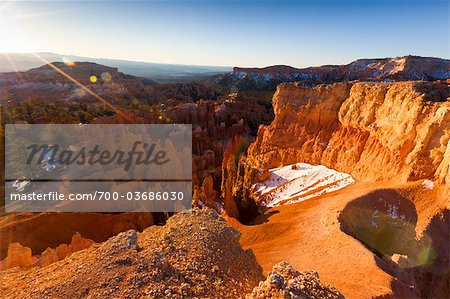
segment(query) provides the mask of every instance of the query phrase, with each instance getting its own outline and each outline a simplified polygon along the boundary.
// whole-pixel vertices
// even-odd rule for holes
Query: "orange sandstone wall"
[[[249,148],[247,162],[253,168],[272,168],[296,162],[319,164],[350,174],[359,180],[377,181],[392,180],[403,182],[427,178],[435,180],[444,185],[449,185],[450,181],[449,167],[450,161],[449,139],[450,135],[450,117],[449,86],[444,84],[420,82],[378,82],[342,83],[312,87],[298,87],[292,84],[283,84],[278,87],[273,99],[275,118],[271,125],[260,127],[257,139]]]

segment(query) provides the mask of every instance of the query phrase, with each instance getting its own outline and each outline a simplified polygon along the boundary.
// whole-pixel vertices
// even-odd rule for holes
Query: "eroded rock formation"
[[[70,252],[77,251],[72,248],[79,248],[78,244],[83,244],[77,241],[79,235],[97,242],[101,242],[123,231],[132,229],[140,231],[155,223],[154,216],[150,213],[133,213],[111,214],[89,213],[51,213],[29,214],[11,214],[2,217],[0,223],[0,259],[6,259],[9,244],[15,243],[19,243],[26,247],[32,248],[32,255],[36,256],[41,254],[48,248],[54,248],[59,258],[65,257]],[[74,242],[71,250],[67,244],[71,244]]]
[[[393,277],[388,287],[393,296],[413,298],[448,297],[448,288],[441,281],[448,281],[448,194],[449,186],[450,92],[448,83],[414,82],[375,82],[339,83],[309,87],[298,84],[283,84],[278,87],[273,99],[275,118],[271,125],[260,128],[256,141],[249,147],[247,157],[242,156],[238,165],[231,169],[237,177],[232,180],[232,190],[250,190],[232,194],[235,202],[252,199],[258,201],[250,187],[265,177],[268,169],[301,162],[324,166],[350,174],[358,183],[329,196],[338,201],[333,209],[326,207],[328,199],[319,199],[293,207],[304,219],[309,213],[316,218],[311,222],[303,221],[285,240],[291,241],[299,236],[306,236],[311,231],[323,231],[328,240],[347,239],[338,232],[330,233],[331,229],[326,226],[327,218],[326,214],[339,215],[332,225],[340,224],[340,230],[359,240],[376,255],[376,268],[381,269],[379,278],[387,274]],[[271,230],[281,230],[288,224],[275,218],[276,209],[271,209],[259,217],[254,224],[261,225],[261,235],[254,233],[246,237],[260,246],[265,239],[264,222],[268,221]],[[302,238],[290,246],[310,250]],[[328,249],[320,249],[320,242],[310,247],[320,251],[313,254],[324,255]],[[365,186],[369,183],[371,191],[361,196],[354,197]],[[317,266],[328,271],[327,261],[315,261]],[[358,298],[363,296],[353,290],[341,290]],[[274,250],[276,256],[283,255],[283,251]],[[342,286],[347,283],[342,281],[334,285]],[[256,252],[259,259],[263,254]],[[389,189],[384,186],[396,186]]]
[[[37,262],[37,258],[32,256],[32,251],[30,248],[23,246],[19,243],[11,243],[8,247],[7,256],[4,260],[0,262],[0,270],[3,270],[16,267],[24,267],[33,265]]]
[[[313,164],[321,164],[350,174],[359,180],[381,181],[394,179],[400,182],[429,178],[441,181],[448,176],[448,144],[450,136],[450,104],[448,100],[450,93],[448,85],[422,82],[400,82],[398,83],[339,83],[331,85],[320,85],[313,88],[305,87],[298,87],[288,84],[280,85],[273,99],[274,109],[276,117],[272,124],[261,128],[256,142],[249,147],[247,163],[256,168],[270,168],[301,161]]]
[[[0,262],[0,270],[4,270],[14,268],[16,267],[23,268],[30,266],[39,266],[43,267],[63,259],[73,253],[90,247],[95,242],[91,240],[84,238],[77,232],[72,237],[70,244],[62,244],[55,248],[54,249],[49,247],[39,256],[33,256],[31,248],[24,246],[19,243],[11,243],[9,244],[6,258]]]
[[[424,179],[435,181],[442,197],[448,196],[449,184],[449,151],[448,147],[450,136],[450,90],[448,84],[417,81],[419,82],[379,82],[339,83],[310,87],[291,84],[280,84],[273,98],[275,118],[269,126],[261,126],[256,139],[250,146],[247,152],[247,157],[242,157],[237,166],[224,164],[222,172],[228,174],[222,183],[222,193],[232,197],[239,207],[243,201],[246,207],[251,199],[257,201],[251,190],[252,185],[263,180],[268,169],[301,162],[317,165],[322,165],[349,174],[358,181],[385,181],[402,183]]]

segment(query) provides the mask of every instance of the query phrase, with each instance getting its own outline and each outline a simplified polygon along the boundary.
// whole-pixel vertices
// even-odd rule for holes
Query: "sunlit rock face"
[[[357,180],[371,180],[378,181],[395,179],[400,182],[429,178],[434,178],[446,182],[448,174],[448,158],[446,153],[450,136],[450,106],[448,85],[422,82],[401,82],[397,83],[366,83],[322,85],[311,88],[284,84],[279,86],[273,98],[275,118],[271,125],[261,128],[255,143],[250,146],[248,153],[248,164],[258,168],[271,168],[298,162],[323,165],[350,174]]]
[[[257,193],[251,192],[253,185],[268,178],[261,178],[271,169],[301,162],[313,165],[320,165],[349,175],[357,181],[385,181],[402,183],[419,180],[427,179],[433,182],[439,191],[437,196],[444,197],[448,195],[449,185],[449,162],[450,117],[449,86],[444,83],[416,82],[371,82],[323,84],[312,87],[284,84],[279,85],[273,99],[275,118],[270,125],[260,127],[257,138],[248,149],[246,157],[234,157],[234,163],[223,164],[222,194],[224,198],[232,196],[242,214],[251,214],[254,209],[251,202],[263,201]]]
[[[8,251],[7,256],[4,260],[0,262],[0,270],[3,270],[18,267],[24,267],[33,265],[37,260],[37,258],[32,256],[32,251],[30,248],[23,246],[19,243],[11,243],[8,247]]]

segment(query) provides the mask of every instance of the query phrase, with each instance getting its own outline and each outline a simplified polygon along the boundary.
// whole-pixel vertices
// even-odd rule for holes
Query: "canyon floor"
[[[415,289],[400,281],[398,276],[394,277],[384,270],[389,268],[389,264],[376,255],[361,242],[342,231],[339,216],[349,203],[360,198],[371,197],[376,197],[377,192],[392,192],[392,190],[402,190],[411,194],[421,193],[421,203],[417,209],[418,218],[416,228],[417,233],[423,229],[430,220],[431,210],[439,209],[439,205],[433,198],[433,192],[425,190],[416,184],[390,186],[386,184],[374,183],[356,183],[338,191],[298,203],[276,207],[267,210],[249,225],[243,225],[230,219],[230,224],[239,230],[243,235],[241,242],[244,248],[251,248],[255,254],[259,263],[263,267],[265,275],[279,260],[285,260],[301,271],[310,269],[314,269],[320,273],[321,280],[334,286],[347,298],[375,298],[380,297],[413,298],[417,296]]]

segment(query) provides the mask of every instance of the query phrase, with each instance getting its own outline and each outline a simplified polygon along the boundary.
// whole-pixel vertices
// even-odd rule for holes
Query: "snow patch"
[[[424,180],[421,184],[425,189],[432,190],[434,189],[434,182],[430,180]]]
[[[269,178],[262,182],[254,184],[252,188],[253,193],[258,197],[258,202],[265,207],[272,207],[284,204],[289,204],[303,201],[327,193],[341,189],[356,181],[348,174],[339,172],[321,165],[315,166],[305,163],[298,163],[269,170],[270,174]]]

